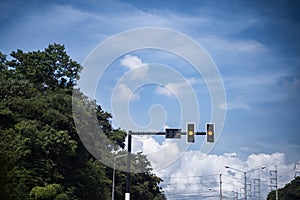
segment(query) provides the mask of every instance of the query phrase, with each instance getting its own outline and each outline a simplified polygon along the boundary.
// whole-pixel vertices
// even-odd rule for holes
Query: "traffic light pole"
[[[125,200],[130,200],[130,165],[131,155],[131,151],[132,135],[132,131],[129,131],[128,134],[128,150],[127,155],[128,153],[127,160],[127,168],[126,183],[125,196]]]
[[[131,153],[132,139],[132,135],[166,135],[166,132],[132,132],[130,129],[128,132],[128,143],[127,148],[128,146],[127,157],[127,166],[126,183],[125,196],[125,200],[130,200],[130,169]],[[205,132],[194,132],[195,135],[207,135],[207,131]],[[180,132],[181,135],[187,135],[190,133],[184,132]],[[210,131],[213,131],[211,135],[209,136],[213,137],[214,133],[213,134],[214,130],[213,129]],[[213,139],[208,142],[214,142],[214,140]],[[180,129],[175,129],[178,130]],[[192,142],[194,142],[193,140]]]
[[[134,135],[144,135],[142,136],[147,135],[166,135],[166,132],[132,132],[129,134]],[[206,135],[206,132],[195,132],[195,135]],[[185,132],[180,132],[182,136],[183,135],[187,135],[187,133]]]

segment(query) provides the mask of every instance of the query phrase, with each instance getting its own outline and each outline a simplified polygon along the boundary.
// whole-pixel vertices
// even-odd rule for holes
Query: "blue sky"
[[[82,63],[91,50],[101,42],[113,35],[133,28],[154,27],[168,28],[185,34],[201,44],[217,66],[224,83],[226,95],[226,117],[224,127],[219,140],[211,154],[221,156],[225,153],[233,153],[245,163],[253,153],[257,155],[283,153],[285,162],[290,163],[299,162],[300,143],[299,124],[300,104],[300,22],[299,3],[295,1],[275,1],[271,3],[264,1],[139,1],[100,1],[92,0],[79,2],[75,1],[12,1],[1,1],[0,14],[0,49],[5,55],[16,49],[27,51],[43,49],[50,43],[59,43],[64,44],[68,52],[74,60]],[[202,77],[196,73],[191,65],[175,55],[160,50],[137,50],[118,57],[106,72],[105,78],[99,83],[96,98],[103,108],[111,112],[111,93],[117,82],[122,75],[130,70],[130,62],[147,65],[151,67],[150,63],[160,63],[174,68],[188,80],[196,93],[199,104],[200,114],[200,130],[204,129],[204,123],[210,120],[210,96]],[[132,97],[129,108],[134,121],[143,126],[147,125],[150,119],[147,113],[152,104],[160,104],[164,107],[167,118],[163,125],[176,126],[180,123],[178,101],[166,91],[154,84],[150,84],[136,91]],[[162,110],[159,106],[152,110],[160,115]],[[191,151],[197,151],[196,147],[191,146]],[[129,61],[124,63],[126,56]],[[180,89],[179,85],[175,86]]]

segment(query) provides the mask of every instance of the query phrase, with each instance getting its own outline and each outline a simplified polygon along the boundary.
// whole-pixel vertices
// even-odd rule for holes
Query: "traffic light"
[[[206,133],[207,143],[214,143],[215,126],[215,124],[213,123],[206,123]]]
[[[166,133],[165,138],[171,138],[180,139],[181,137],[181,129],[166,129]]]
[[[192,143],[196,142],[195,141],[195,124],[193,123],[187,123],[187,142]]]

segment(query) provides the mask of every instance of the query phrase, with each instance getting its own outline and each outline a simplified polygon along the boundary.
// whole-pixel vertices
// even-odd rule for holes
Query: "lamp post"
[[[227,168],[228,168],[239,172],[244,174],[244,187],[245,191],[244,195],[244,199],[247,200],[247,186],[246,179],[247,173],[253,172],[261,169],[265,169],[267,167],[263,166],[259,168],[247,171],[242,171],[238,169],[232,168],[234,167],[226,166],[224,167]]]
[[[117,156],[114,157],[113,170],[113,176],[112,191],[112,200],[114,200],[114,195],[115,181],[115,171],[116,159],[122,157],[126,156],[126,154]]]

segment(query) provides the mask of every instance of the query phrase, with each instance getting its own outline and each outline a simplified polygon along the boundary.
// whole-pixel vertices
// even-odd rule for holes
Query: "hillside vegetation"
[[[20,50],[12,52],[10,61],[0,52],[0,199],[7,200],[80,200],[106,200],[111,199],[112,176],[112,168],[103,165],[87,151],[77,134],[72,113],[72,95],[74,91],[84,100],[83,105],[92,108],[96,114],[99,125],[98,127],[103,129],[103,132],[116,146],[105,146],[110,151],[121,149],[120,153],[124,153],[126,132],[119,129],[113,129],[109,122],[112,116],[106,112],[93,100],[89,99],[77,89],[74,89],[82,67],[67,55],[64,46],[56,44],[52,44],[42,51],[24,52]],[[162,180],[151,172],[151,166],[143,154],[132,155],[133,160],[139,160],[132,165],[144,164],[146,172],[138,174],[132,174],[131,181],[131,198],[136,200],[141,199],[166,199],[158,185]],[[115,199],[124,199],[125,187],[125,172],[116,171]],[[126,156],[119,161],[125,160]]]

